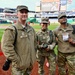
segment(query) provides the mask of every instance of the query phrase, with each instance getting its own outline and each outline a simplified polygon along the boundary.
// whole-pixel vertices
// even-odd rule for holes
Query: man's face
[[[66,16],[62,16],[59,20],[58,18],[58,22],[61,24],[66,24],[67,22],[67,17]]]
[[[22,21],[26,21],[28,17],[28,11],[24,9],[23,9],[19,11],[18,10],[17,15],[18,19]]]

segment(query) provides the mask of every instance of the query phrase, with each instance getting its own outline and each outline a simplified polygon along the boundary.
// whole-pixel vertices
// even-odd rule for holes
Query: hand
[[[75,40],[74,40],[71,38],[70,37],[68,41],[72,44],[75,44]]]
[[[72,40],[74,39],[70,38],[67,40],[71,43],[74,41]]]
[[[44,50],[49,51],[50,49],[48,47]]]
[[[46,49],[48,46],[48,44],[46,44],[42,43],[44,44],[40,45],[41,50],[42,49]]]
[[[50,49],[52,50],[54,46],[52,45],[50,45]]]

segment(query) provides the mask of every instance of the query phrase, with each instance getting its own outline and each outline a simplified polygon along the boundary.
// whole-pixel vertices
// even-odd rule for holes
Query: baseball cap
[[[17,11],[19,11],[23,9],[27,10],[29,13],[28,7],[23,5],[19,5],[18,7],[17,5]]]
[[[58,18],[59,20],[60,18],[65,16],[66,18],[66,13],[62,12],[63,13],[59,13]]]
[[[41,21],[41,23],[49,23],[49,18],[42,18]]]

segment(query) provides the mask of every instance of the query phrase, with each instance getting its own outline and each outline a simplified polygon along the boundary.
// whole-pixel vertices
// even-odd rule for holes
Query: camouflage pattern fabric
[[[44,71],[43,64],[44,66],[45,59],[47,59],[50,66],[49,67],[49,73],[50,75],[54,75],[55,71],[55,66],[56,68],[55,61],[55,57],[54,50],[53,50],[55,46],[55,36],[53,34],[53,39],[51,39],[49,34],[49,30],[46,30],[44,33],[42,30],[37,33],[38,39],[38,45],[37,56],[37,60],[39,64],[38,63],[39,68],[38,71],[39,75],[44,75]],[[48,45],[49,49],[49,51],[48,51],[45,49],[41,48],[41,47],[43,43],[46,43]],[[53,47],[51,50],[50,45],[54,46]],[[49,41],[53,40],[51,44]]]
[[[58,61],[59,71],[59,75],[66,75],[66,71],[64,67],[65,67],[66,63],[67,64],[68,70],[68,74],[71,75],[75,75],[75,53],[64,53],[58,52]]]

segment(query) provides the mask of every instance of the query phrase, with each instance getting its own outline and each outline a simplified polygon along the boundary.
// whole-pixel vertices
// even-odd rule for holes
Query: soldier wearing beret
[[[44,70],[43,66],[44,66],[45,59],[47,59],[49,64],[49,75],[54,75],[55,73],[55,58],[54,49],[56,42],[55,43],[55,38],[54,33],[50,30],[48,28],[49,23],[49,19],[47,18],[42,18],[41,21],[40,25],[41,23],[41,27],[40,31],[37,32],[37,38],[38,44],[37,57],[38,60],[37,60],[39,64],[38,63],[39,69],[38,71],[39,75],[44,75]]]
[[[12,25],[5,29],[5,31],[2,38],[1,45],[2,50],[7,59],[11,60],[12,67],[12,71],[11,75],[30,75],[30,73],[32,69],[34,63],[36,59],[35,49],[36,47],[36,35],[34,30],[31,26],[26,23],[26,21],[28,17],[28,11],[29,13],[28,7],[23,5],[19,5],[18,7],[17,5],[17,15],[18,19],[16,23],[13,25],[16,27],[17,31],[17,36],[16,43],[17,44],[13,45],[15,38],[15,30],[13,26]]]
[[[67,62],[68,68],[68,74],[71,75],[75,75],[75,34],[73,32],[73,28],[71,24],[67,23],[67,17],[65,13],[63,12],[64,13],[59,13],[58,17],[58,21],[60,24],[60,26],[54,30],[54,33],[57,39],[58,46],[57,50],[58,48],[58,57],[57,55],[58,59],[57,57],[57,62],[59,69],[59,75],[66,75],[66,73],[65,66]]]

